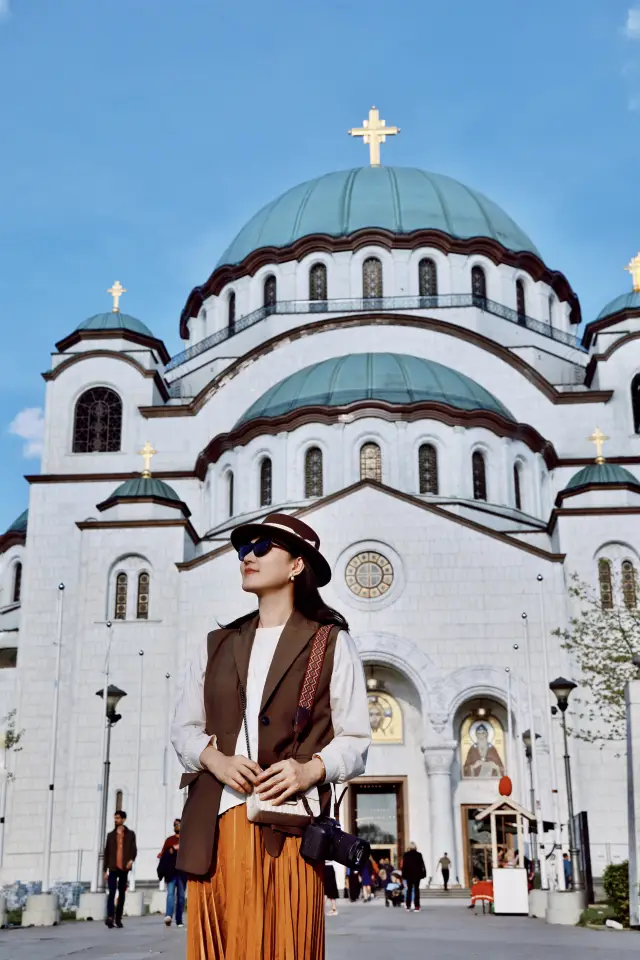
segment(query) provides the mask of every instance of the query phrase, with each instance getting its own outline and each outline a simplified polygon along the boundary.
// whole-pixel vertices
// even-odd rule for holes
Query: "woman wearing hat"
[[[329,812],[331,785],[363,774],[370,736],[366,688],[361,664],[344,618],[324,603],[317,589],[330,581],[331,569],[320,551],[320,539],[308,525],[289,515],[273,514],[260,523],[244,524],[233,531],[230,539],[239,556],[243,591],[257,595],[258,610],[210,633],[190,665],[172,725],[172,741],[186,773],[181,784],[190,788],[183,814],[178,867],[188,874],[187,960],[319,960],[324,957],[324,863],[305,860],[300,854],[301,829],[291,826],[260,824],[248,820],[246,800],[255,791],[260,801],[269,801],[276,807],[317,787],[323,811]],[[301,712],[301,703],[311,688],[310,710]]]

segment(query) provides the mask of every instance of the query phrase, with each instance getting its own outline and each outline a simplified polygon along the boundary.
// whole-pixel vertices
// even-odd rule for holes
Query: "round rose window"
[[[345,572],[346,583],[352,593],[363,599],[373,599],[383,596],[389,589],[393,582],[393,568],[389,560],[383,555],[374,551],[366,551],[355,555],[348,563]]]

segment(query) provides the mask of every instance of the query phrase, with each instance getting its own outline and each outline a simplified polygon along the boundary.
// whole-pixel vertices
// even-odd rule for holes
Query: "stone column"
[[[424,747],[424,756],[428,775],[431,837],[430,863],[428,873],[433,878],[432,883],[436,886],[442,886],[442,878],[438,870],[438,862],[446,851],[452,863],[450,881],[453,885],[460,874],[458,867],[453,815],[451,780],[451,767],[456,746],[455,741],[448,741],[441,744]]]

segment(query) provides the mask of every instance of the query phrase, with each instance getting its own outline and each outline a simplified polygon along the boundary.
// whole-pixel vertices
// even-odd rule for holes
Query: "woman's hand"
[[[256,782],[256,791],[261,799],[274,801],[274,805],[279,805],[295,794],[303,793],[323,780],[325,776],[324,764],[320,758],[316,757],[306,763],[301,763],[293,759],[289,759],[277,762],[259,775]]]
[[[258,778],[262,771],[257,763],[239,754],[229,758],[210,744],[200,754],[200,760],[202,767],[211,773],[224,784],[241,793],[250,794],[253,790]]]

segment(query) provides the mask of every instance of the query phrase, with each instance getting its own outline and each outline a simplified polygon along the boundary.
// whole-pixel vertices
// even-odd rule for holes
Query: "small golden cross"
[[[602,433],[598,427],[596,427],[595,432],[587,439],[595,444],[597,454],[596,459],[596,463],[601,464],[605,462],[605,459],[602,455],[602,450],[604,442],[610,439],[610,438]]]
[[[144,469],[142,473],[143,478],[151,478],[150,465],[152,457],[158,453],[152,446],[149,441],[146,441],[144,447],[138,451],[139,455],[143,456],[144,460]]]
[[[119,313],[119,300],[122,295],[128,291],[121,285],[120,280],[116,280],[112,287],[106,291],[113,296],[113,305],[112,312]]]
[[[624,269],[632,274],[633,290],[636,292],[640,292],[640,253],[638,253]]]
[[[380,144],[386,142],[386,135],[395,135],[400,132],[400,128],[393,126],[387,127],[384,120],[381,120],[377,108],[372,107],[369,113],[368,120],[363,120],[363,126],[359,128],[352,128],[347,132],[352,136],[359,136],[363,137],[363,143],[369,146],[370,152],[370,162],[371,166],[380,166]]]

